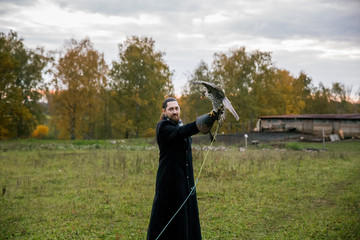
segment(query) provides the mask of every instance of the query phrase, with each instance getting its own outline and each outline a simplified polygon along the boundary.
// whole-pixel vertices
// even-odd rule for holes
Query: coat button
[[[188,166],[188,164],[186,163],[187,168]]]
[[[189,176],[187,176],[187,179],[189,179]]]

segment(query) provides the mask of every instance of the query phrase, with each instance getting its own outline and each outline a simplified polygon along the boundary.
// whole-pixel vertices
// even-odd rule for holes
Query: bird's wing
[[[223,91],[215,85],[209,82],[201,81],[194,81],[194,83],[203,84],[206,88],[209,94],[214,94],[220,96],[221,98],[225,97],[225,95]]]
[[[238,115],[234,109],[231,103],[226,96],[225,98],[224,96],[223,103],[224,107],[230,111],[238,122],[239,119],[239,116]]]

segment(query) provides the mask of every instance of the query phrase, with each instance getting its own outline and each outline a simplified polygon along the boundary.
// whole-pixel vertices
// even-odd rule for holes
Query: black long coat
[[[177,123],[166,119],[157,123],[156,136],[160,151],[159,166],[156,181],[156,188],[148,231],[147,240],[155,240],[174,214],[179,208],[191,191],[191,188],[194,187],[194,178],[192,161],[191,140],[191,136],[199,132],[194,122],[181,126]],[[181,209],[162,234],[159,239],[174,240],[178,239],[181,240],[196,240],[201,239],[201,233],[196,193],[195,190]]]

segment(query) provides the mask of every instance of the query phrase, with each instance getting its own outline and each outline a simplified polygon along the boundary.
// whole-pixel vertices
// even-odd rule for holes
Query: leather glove
[[[196,118],[196,123],[197,127],[200,132],[205,134],[208,133],[211,129],[213,125],[216,120],[219,120],[219,118],[223,112],[223,106],[216,110],[218,111],[213,110],[210,112],[200,116]]]

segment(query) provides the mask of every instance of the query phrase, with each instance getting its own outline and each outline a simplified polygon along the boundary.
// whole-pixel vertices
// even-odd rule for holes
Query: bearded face
[[[180,118],[180,106],[179,106],[177,101],[170,101],[172,102],[168,102],[167,105],[166,109],[163,109],[163,113],[172,121],[177,122],[179,122]]]

